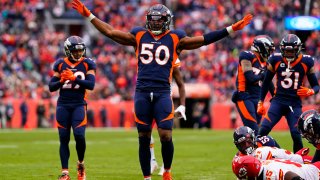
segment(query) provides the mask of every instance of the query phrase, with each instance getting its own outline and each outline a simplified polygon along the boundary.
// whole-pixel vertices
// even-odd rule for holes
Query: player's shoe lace
[[[170,172],[164,172],[163,175],[163,180],[173,180]]]
[[[152,173],[158,169],[158,162],[157,164],[156,160],[151,160],[151,174],[154,174]]]
[[[70,176],[68,174],[64,173],[58,177],[58,180],[71,180]]]
[[[78,180],[86,180],[86,175],[85,170],[84,163],[79,163],[78,161],[77,166],[77,174]]]

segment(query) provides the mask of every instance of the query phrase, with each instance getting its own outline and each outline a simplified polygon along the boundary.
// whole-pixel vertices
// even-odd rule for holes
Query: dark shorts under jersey
[[[79,127],[84,126],[87,124],[86,111],[86,106],[84,105],[82,106],[73,106],[75,107],[69,106],[57,106],[56,112],[56,116],[59,129],[60,128],[64,128],[68,129],[71,127],[74,129]]]
[[[172,98],[170,92],[135,92],[134,100],[135,118],[136,123],[138,131],[151,131],[152,127],[152,123],[154,119],[159,128],[166,129],[172,129],[173,125],[174,110]]]

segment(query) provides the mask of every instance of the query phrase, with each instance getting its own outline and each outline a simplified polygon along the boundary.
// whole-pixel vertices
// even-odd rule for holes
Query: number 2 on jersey
[[[65,81],[65,82],[62,87],[64,89],[73,89],[71,88],[75,89],[79,89],[80,86],[77,84],[73,87],[72,88],[73,83],[69,80]],[[86,79],[85,78],[85,74],[83,72],[79,71],[78,71],[74,73],[74,77],[75,76],[81,79],[82,80]]]

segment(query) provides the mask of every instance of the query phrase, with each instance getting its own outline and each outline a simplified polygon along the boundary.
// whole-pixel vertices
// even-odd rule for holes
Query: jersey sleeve
[[[94,60],[89,58],[87,58],[86,61],[88,65],[88,70],[96,70],[96,64]]]
[[[241,53],[240,51],[239,58],[239,63],[243,60],[249,60],[252,64],[252,61],[254,58],[255,57],[253,53],[249,51],[242,51]]]
[[[181,29],[177,30],[173,30],[173,34],[174,33],[179,37],[177,38],[181,39],[187,36],[186,32],[183,30],[179,30]]]
[[[130,31],[131,35],[132,33],[135,37],[137,33],[141,31],[146,31],[146,29],[142,27],[138,26],[139,27],[135,27]]]
[[[281,61],[282,58],[280,53],[274,53],[276,54],[272,54],[269,58],[267,62],[269,63],[267,64],[270,64],[275,70],[275,67],[277,63],[277,62]]]
[[[61,69],[60,70],[61,66],[62,65],[59,65],[63,63],[63,59],[59,58],[61,59],[56,60],[54,64],[53,65],[53,71],[58,72],[60,73]]]
[[[308,69],[308,72],[314,65],[314,58],[309,55],[303,55],[304,62],[303,60],[303,62],[307,65]]]

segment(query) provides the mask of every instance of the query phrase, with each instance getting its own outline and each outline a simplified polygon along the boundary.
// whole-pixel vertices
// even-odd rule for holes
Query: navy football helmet
[[[65,54],[69,59],[74,61],[78,61],[84,56],[85,56],[86,51],[86,47],[84,42],[82,38],[78,36],[71,36],[66,39],[64,43],[64,48]]]
[[[274,51],[275,49],[274,41],[269,36],[265,35],[255,36],[253,43],[250,50],[258,52],[265,62],[269,57]]]
[[[320,144],[320,114],[315,110],[309,110],[302,113],[298,120],[298,128],[302,136],[308,140],[308,142],[316,146],[319,144]]]
[[[280,50],[283,57],[285,57],[288,62],[292,62],[293,61],[297,58],[300,53],[302,48],[302,44],[301,41],[297,35],[293,34],[288,34],[284,36],[280,43]]]
[[[165,6],[161,4],[156,4],[149,9],[147,14],[146,17],[146,28],[151,31],[154,35],[159,35],[170,29],[170,24],[173,16],[170,10]]]
[[[246,126],[242,126],[240,127],[239,127],[234,131],[233,136],[234,143],[239,151],[244,154],[248,155],[252,153],[254,153],[253,152],[257,146],[256,145],[255,136],[254,131],[250,128]]]

